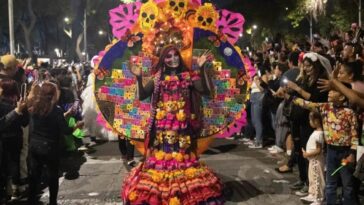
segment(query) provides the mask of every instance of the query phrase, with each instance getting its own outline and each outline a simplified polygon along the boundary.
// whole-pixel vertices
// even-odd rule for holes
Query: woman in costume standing
[[[153,78],[144,86],[140,68],[131,70],[137,79],[139,99],[143,100],[151,96],[152,108],[150,126],[145,139],[146,160],[132,171],[126,179],[121,193],[123,201],[127,204],[148,204],[152,205],[163,204],[182,204],[186,205],[199,204],[223,204],[222,194],[222,184],[215,174],[207,167],[198,161],[197,154],[197,140],[199,136],[202,122],[199,99],[195,96],[210,94],[212,87],[208,80],[207,71],[209,52],[206,52],[197,59],[201,75],[191,72],[184,64],[179,50],[173,46],[167,46],[162,50],[159,61],[153,71]]]

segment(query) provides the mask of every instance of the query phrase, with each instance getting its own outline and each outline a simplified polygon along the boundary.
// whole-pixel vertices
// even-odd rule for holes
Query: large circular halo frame
[[[143,141],[151,119],[150,113],[151,109],[150,100],[138,101],[136,91],[136,80],[129,70],[131,66],[141,66],[145,82],[152,78],[151,67],[158,59],[158,55],[162,47],[172,43],[179,48],[184,62],[191,71],[199,71],[195,58],[209,49],[215,58],[212,62],[213,68],[213,80],[215,87],[213,98],[202,98],[203,125],[202,133],[198,140],[198,155],[206,150],[215,137],[227,137],[240,130],[246,123],[246,115],[244,103],[247,98],[247,94],[253,70],[248,59],[242,56],[239,48],[233,46],[239,36],[233,32],[235,24],[239,24],[242,33],[243,16],[224,10],[217,11],[211,4],[200,5],[199,1],[175,0],[155,2],[150,0],[146,3],[135,2],[128,4],[122,4],[117,8],[110,10],[110,22],[113,28],[113,33],[116,39],[102,51],[94,61],[95,65],[95,97],[104,126],[109,128],[120,135],[131,139],[140,153],[144,153],[144,145]]]

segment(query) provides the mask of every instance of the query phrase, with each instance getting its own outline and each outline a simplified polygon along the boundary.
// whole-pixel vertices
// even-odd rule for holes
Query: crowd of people
[[[88,96],[93,93],[93,89],[85,89],[93,84],[92,79],[87,83],[88,78],[92,77],[92,71],[87,63],[78,64],[56,63],[52,65],[45,63],[32,64],[30,58],[19,60],[14,55],[2,55],[0,66],[0,204],[6,204],[10,201],[16,201],[28,197],[29,204],[37,204],[41,188],[41,182],[48,182],[50,195],[48,204],[57,204],[58,184],[58,178],[66,172],[64,177],[77,178],[78,170],[64,168],[71,161],[70,157],[84,153],[96,143],[96,136],[100,137],[100,127],[95,126],[95,107],[84,106]],[[127,163],[131,168],[135,164],[133,157],[134,147],[123,139],[119,139],[120,149]],[[124,154],[125,146],[130,150]]]
[[[354,22],[350,30],[342,36],[334,34],[328,40],[315,35],[314,41],[293,42],[290,48],[279,42],[271,43],[265,43],[264,48],[253,53],[252,58],[258,73],[254,77],[250,92],[250,100],[246,103],[249,114],[248,124],[242,131],[240,139],[252,149],[262,149],[268,142],[268,137],[272,132],[276,142],[267,150],[273,154],[284,154],[285,158],[277,162],[279,166],[276,171],[283,174],[292,172],[294,165],[298,165],[299,178],[291,187],[295,194],[302,197],[301,200],[314,204],[335,204],[339,201],[344,204],[359,204],[358,194],[360,189],[360,183],[364,178],[364,172],[363,168],[364,156],[361,148],[364,142],[363,132],[364,74],[363,70],[364,56],[362,31]],[[337,196],[340,185],[341,194]]]

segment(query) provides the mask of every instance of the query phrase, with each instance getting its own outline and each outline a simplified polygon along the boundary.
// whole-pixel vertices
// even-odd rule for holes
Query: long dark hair
[[[19,92],[16,81],[11,79],[4,79],[0,81],[0,87],[2,90],[1,98],[12,103],[15,103],[17,100],[19,96]]]
[[[176,73],[180,73],[184,71],[186,68],[185,64],[184,63],[180,52],[177,47],[176,47],[173,45],[169,45],[165,47],[164,47],[162,51],[161,52],[158,62],[154,67],[152,71],[152,73],[157,73],[160,69],[164,69],[165,63],[164,61],[167,55],[171,50],[175,50],[180,59],[180,63],[178,67],[176,69]]]
[[[313,67],[313,76],[307,76],[305,72],[302,69],[299,75],[296,80],[299,82],[303,84],[305,84],[309,87],[310,87],[320,78],[327,78],[327,75],[326,70],[320,62],[319,60],[313,61],[309,58],[307,57],[302,61],[305,61],[312,65]]]
[[[45,82],[43,84],[39,85],[37,85],[39,90],[37,92],[34,98],[31,103],[29,110],[32,114],[40,115],[41,116],[45,116],[49,114],[52,110],[55,104],[54,100],[56,96],[57,91],[55,83]]]

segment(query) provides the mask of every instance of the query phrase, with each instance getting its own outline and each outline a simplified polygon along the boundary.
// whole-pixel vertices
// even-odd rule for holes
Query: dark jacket
[[[29,120],[29,116],[27,112],[23,112],[25,113],[23,115],[19,115],[15,113],[14,108],[15,110],[15,105],[14,105],[8,101],[3,99],[0,99],[0,115],[1,119],[0,132],[1,138],[5,139],[6,138],[13,138],[15,137],[22,138],[23,133],[22,128],[28,125]]]
[[[45,116],[41,116],[36,114],[31,115],[30,122],[30,132],[29,136],[30,140],[30,150],[35,149],[40,149],[46,153],[43,154],[47,154],[45,148],[54,153],[58,153],[60,145],[61,138],[72,133],[73,129],[69,127],[64,117],[62,109],[58,106],[55,106],[49,114]]]

